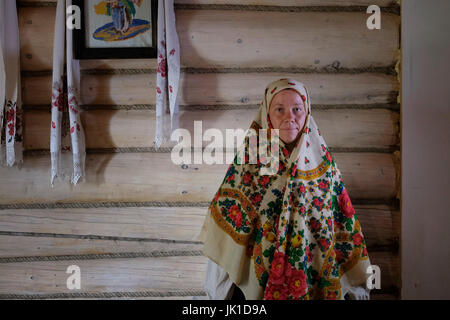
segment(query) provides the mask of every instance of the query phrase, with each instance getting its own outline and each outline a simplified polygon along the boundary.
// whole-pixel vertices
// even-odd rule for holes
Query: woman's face
[[[279,134],[282,141],[286,143],[291,143],[298,137],[302,130],[305,123],[307,113],[304,103],[297,91],[285,89],[277,93],[272,99],[269,109],[269,117],[274,129],[279,129]]]

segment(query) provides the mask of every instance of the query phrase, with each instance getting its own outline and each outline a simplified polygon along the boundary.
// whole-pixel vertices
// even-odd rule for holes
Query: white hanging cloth
[[[158,24],[157,37],[158,43],[157,47],[158,51],[158,56],[157,60],[158,64],[157,75],[156,100],[156,121],[155,148],[159,148],[164,141],[170,141],[170,136],[172,131],[178,128],[178,115],[179,117],[177,97],[179,85],[180,69],[180,61],[179,42],[177,34],[175,21],[174,0],[158,0]],[[169,103],[167,104],[167,98]]]
[[[55,27],[53,55],[53,71],[51,115],[52,113],[50,146],[51,156],[51,186],[54,187],[54,182],[57,176],[63,180],[69,175],[61,165],[66,162],[61,159],[70,156],[70,151],[72,151],[72,157],[73,169],[71,177],[71,182],[76,185],[80,178],[85,178],[85,159],[86,155],[85,146],[85,136],[80,117],[82,111],[79,107],[80,70],[79,61],[74,59],[73,54],[73,31],[66,27],[66,8],[72,5],[72,0],[58,0]],[[64,61],[66,53],[66,67],[67,77],[64,76]]]
[[[23,163],[23,147],[22,124],[23,115],[21,98],[20,59],[20,47],[18,21],[16,4],[16,0],[2,0],[0,3],[0,137],[0,164],[10,166],[16,164],[20,167]]]

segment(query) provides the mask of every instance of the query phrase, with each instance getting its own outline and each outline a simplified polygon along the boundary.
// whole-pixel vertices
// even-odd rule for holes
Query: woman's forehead
[[[296,90],[290,89],[283,89],[277,93],[273,96],[270,104],[273,105],[271,104],[283,105],[283,102],[290,102],[294,101],[295,104],[304,105],[303,100],[300,95]]]

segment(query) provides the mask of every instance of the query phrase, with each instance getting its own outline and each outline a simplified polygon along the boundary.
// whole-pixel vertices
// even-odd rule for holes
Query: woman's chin
[[[297,137],[297,135],[281,136],[280,134],[280,138],[284,143],[288,144],[291,143],[295,141]]]

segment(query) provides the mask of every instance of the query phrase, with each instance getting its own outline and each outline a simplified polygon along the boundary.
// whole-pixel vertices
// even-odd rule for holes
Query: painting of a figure
[[[141,7],[143,0],[106,0],[101,2],[94,6],[96,15],[105,15],[112,18],[112,22],[105,24],[96,30],[93,35],[95,39],[107,41],[121,41],[135,37],[140,34],[150,30],[150,21],[135,18],[137,11]]]
[[[158,9],[158,0],[72,0],[74,5],[79,7],[81,14],[81,28],[74,29],[74,53],[76,59],[140,59],[157,58],[157,31]]]
[[[151,7],[150,0],[85,0],[85,14],[89,31],[86,35],[87,45],[92,48],[142,47],[152,46],[152,35],[151,30],[152,26],[151,19]]]

